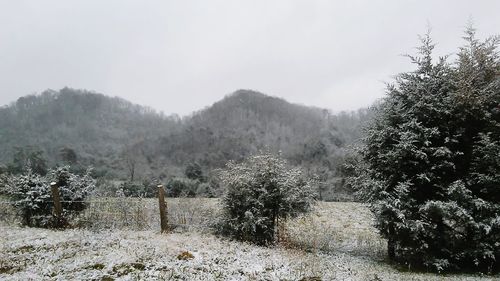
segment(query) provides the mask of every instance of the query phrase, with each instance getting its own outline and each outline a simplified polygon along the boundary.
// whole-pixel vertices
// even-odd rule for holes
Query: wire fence
[[[384,255],[386,250],[386,242],[380,237],[369,223],[363,222],[350,221],[348,226],[334,222],[342,217],[342,212],[336,213],[332,218],[331,205],[321,207],[316,213],[287,222],[283,232],[286,241],[294,245],[309,249],[334,250],[364,253],[375,253],[375,255]],[[100,231],[105,230],[160,231],[161,227],[158,198],[143,198],[115,197],[97,198],[93,197],[83,201],[61,201],[63,209],[66,203],[86,203],[86,208],[76,216],[64,213],[72,227]],[[166,207],[169,231],[195,231],[205,233],[209,233],[214,231],[221,214],[220,203],[219,199],[197,198],[166,198]],[[15,202],[3,200],[0,203],[0,228],[2,222],[9,224],[19,224],[20,219],[15,206]],[[53,200],[43,202],[54,204]]]
[[[132,228],[140,230],[151,229],[158,229],[160,226],[160,217],[158,211],[158,198],[152,198],[108,197],[106,198],[91,198],[88,200],[78,200],[74,201],[66,200],[61,200],[60,203],[85,203],[87,206],[81,214],[72,218],[78,227],[102,228]],[[168,225],[171,227],[185,227],[205,229],[214,229],[214,225],[219,218],[220,214],[220,208],[214,199],[200,198],[167,198],[167,209]],[[0,221],[12,221],[12,217],[18,216],[15,209],[16,202],[3,200],[0,203]],[[350,225],[348,228],[352,230],[373,230],[372,226],[364,226]],[[346,226],[334,225],[328,225],[328,229],[341,230],[345,230]],[[54,204],[54,200],[44,200],[43,203],[47,203]]]
[[[66,204],[77,203],[83,203],[87,206],[82,212],[77,215],[73,215],[66,212],[64,214],[73,226],[82,228],[103,229],[123,229],[146,230],[157,230],[161,228],[159,203],[157,198],[106,197],[108,198],[90,198],[87,200],[60,200],[63,210]],[[172,229],[177,228],[182,228],[212,230],[214,229],[214,221],[217,220],[219,209],[216,203],[213,199],[196,198],[168,198],[166,201],[166,216],[168,220],[168,227]],[[7,223],[19,223],[20,219],[16,205],[23,203],[3,200],[0,203],[0,222]],[[55,205],[55,200],[44,200],[37,203]]]

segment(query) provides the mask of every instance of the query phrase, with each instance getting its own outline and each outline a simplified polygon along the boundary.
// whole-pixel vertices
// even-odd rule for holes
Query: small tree
[[[221,180],[226,189],[223,199],[223,215],[220,227],[222,233],[239,240],[249,241],[261,244],[266,244],[274,242],[277,227],[280,222],[310,210],[314,201],[314,192],[310,181],[306,180],[298,169],[289,169],[284,160],[269,153],[264,153],[250,157],[242,163],[229,162],[221,173]]]
[[[22,219],[21,224],[29,226],[46,226],[50,224],[52,216],[51,215],[53,204],[50,203],[51,197],[50,188],[44,178],[39,175],[34,173],[28,168],[25,174],[15,175],[8,177],[5,186],[7,195],[14,201],[14,205]]]
[[[49,171],[46,178],[47,182],[56,182],[59,189],[63,209],[69,213],[74,212],[78,213],[86,208],[86,204],[84,201],[95,188],[96,180],[92,178],[90,169],[89,168],[83,176],[76,175],[70,172],[70,166],[63,166]]]
[[[86,208],[84,201],[90,191],[94,189],[95,185],[95,180],[89,176],[90,170],[83,176],[75,175],[69,172],[69,167],[62,167],[48,172],[47,176],[43,177],[34,173],[28,168],[24,175],[13,175],[7,178],[5,186],[6,192],[13,202],[21,217],[23,225],[41,227],[57,227],[61,226],[61,221],[57,220],[52,214],[54,204],[53,204],[50,185],[51,182],[56,182],[59,188],[60,196],[65,214],[65,218],[69,215],[76,214]]]
[[[480,43],[474,36],[474,29],[468,28],[465,38],[468,43],[459,51],[457,64],[449,65],[443,57],[435,63],[432,58],[433,45],[428,35],[423,38],[419,56],[409,56],[417,67],[416,71],[401,74],[397,77],[395,85],[388,86],[388,95],[379,106],[376,116],[368,129],[358,156],[349,160],[350,166],[346,171],[351,174],[350,184],[360,189],[365,199],[372,203],[372,208],[377,220],[377,227],[388,240],[389,257],[403,264],[414,267],[422,266],[436,271],[455,270],[478,270],[486,272],[498,271],[500,266],[500,191],[500,62],[496,48],[499,39],[494,37]]]
[[[197,163],[196,162],[192,162],[187,165],[185,171],[185,176],[190,179],[195,180],[202,182],[204,181],[204,177],[201,166]]]
[[[72,165],[77,163],[78,157],[74,149],[72,149],[68,147],[62,147],[59,151],[59,155],[61,159],[64,163],[71,164],[73,164]]]

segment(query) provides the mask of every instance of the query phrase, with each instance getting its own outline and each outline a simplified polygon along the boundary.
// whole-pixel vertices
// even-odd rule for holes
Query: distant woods
[[[18,173],[28,164],[33,172],[44,174],[51,167],[59,165],[70,165],[75,172],[84,172],[88,166],[94,166],[93,173],[95,177],[133,183],[155,180],[167,180],[172,183],[170,187],[173,193],[196,195],[200,193],[216,196],[218,186],[213,177],[214,170],[222,167],[230,160],[239,161],[263,149],[278,152],[292,165],[301,167],[308,175],[315,175],[324,183],[319,187],[322,199],[334,199],[350,195],[342,186],[342,179],[338,169],[344,158],[344,149],[359,137],[361,124],[371,116],[369,110],[360,110],[356,112],[333,114],[326,110],[289,103],[282,99],[247,90],[240,90],[207,108],[182,118],[176,115],[167,116],[150,108],[136,105],[120,98],[113,98],[87,91],[65,88],[59,91],[48,90],[40,94],[23,97],[10,105],[0,108],[0,164],[0,171]],[[143,190],[149,189],[142,185]]]

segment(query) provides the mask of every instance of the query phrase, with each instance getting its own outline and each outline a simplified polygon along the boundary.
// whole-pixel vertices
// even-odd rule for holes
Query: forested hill
[[[173,130],[180,125],[180,120],[172,117],[166,117],[149,108],[136,105],[117,97],[113,98],[87,91],[65,88],[59,91],[48,90],[38,95],[32,95],[19,98],[16,102],[8,106],[0,108],[0,162],[8,164],[16,152],[16,148],[25,148],[31,145],[42,150],[49,166],[59,163],[64,159],[64,151],[69,149],[75,152],[77,162],[83,166],[92,165],[99,169],[117,171],[122,169],[121,156],[124,147],[132,145],[145,138],[157,136],[165,132]]]
[[[357,113],[345,113],[337,115],[330,114],[328,110],[289,103],[283,99],[269,96],[251,90],[239,90],[207,108],[195,113],[184,121],[182,131],[165,135],[156,145],[163,155],[170,155],[177,165],[181,165],[187,161],[198,161],[202,166],[213,167],[219,167],[229,160],[238,160],[262,149],[269,149],[276,152],[280,151],[292,164],[307,165],[314,163],[318,166],[333,169],[335,165],[335,155],[341,153],[339,149],[344,147],[358,137],[360,121],[365,118],[367,112],[361,111]]]
[[[276,152],[281,151],[283,156],[293,165],[297,165],[326,179],[336,177],[336,168],[342,159],[344,148],[359,136],[360,123],[368,117],[367,110],[333,115],[328,110],[289,103],[283,99],[248,90],[239,90],[210,106],[187,117],[165,116],[149,108],[135,105],[120,98],[113,98],[87,91],[65,88],[59,91],[46,91],[41,94],[23,97],[13,104],[0,108],[0,164],[9,165],[16,154],[22,154],[22,148],[33,146],[40,149],[50,166],[70,161],[74,165],[86,166],[92,165],[99,174],[111,178],[125,179],[147,177],[181,176],[189,163],[198,163],[205,174],[216,168],[222,167],[228,160],[239,160],[261,149],[266,149]]]

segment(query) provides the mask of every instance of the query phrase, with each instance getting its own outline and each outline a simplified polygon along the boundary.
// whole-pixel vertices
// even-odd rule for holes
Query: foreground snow
[[[105,231],[73,230],[57,231],[9,226],[0,226],[0,280],[174,280],[299,280],[305,277],[319,277],[323,280],[487,280],[493,277],[484,278],[473,276],[444,276],[399,272],[381,259],[352,252],[332,251],[325,253],[288,249],[281,247],[265,248],[218,238],[212,235],[193,232],[163,234],[153,231],[109,230]],[[195,258],[179,261],[178,255],[186,251],[190,252]]]

